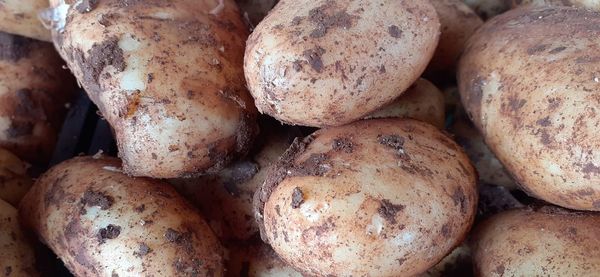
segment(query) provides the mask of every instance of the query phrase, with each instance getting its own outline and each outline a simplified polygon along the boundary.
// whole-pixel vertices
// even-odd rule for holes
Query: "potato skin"
[[[263,237],[285,261],[309,276],[411,276],[424,272],[439,261],[464,239],[474,219],[477,200],[476,174],[465,153],[446,135],[431,125],[410,119],[377,119],[356,122],[345,126],[320,130],[302,141],[297,140],[280,159],[276,169],[269,174],[262,188],[255,196],[257,216],[261,223]]]
[[[528,208],[504,212],[493,217],[481,224],[476,230],[471,244],[476,276],[596,276],[600,270],[600,240],[598,240],[598,231],[600,227],[600,218],[599,214],[572,212],[552,207],[537,209]]]
[[[435,126],[440,129],[444,129],[445,119],[445,109],[444,96],[438,88],[430,82],[424,79],[420,78],[399,97],[391,103],[385,106],[365,117],[367,119],[393,117],[404,117],[411,118],[426,122]]]
[[[37,233],[41,240],[51,248],[63,261],[73,274],[77,276],[130,276],[150,275],[173,276],[223,276],[223,251],[217,239],[199,213],[166,183],[145,178],[131,178],[119,171],[120,160],[113,158],[78,157],[55,166],[42,176],[22,201],[19,208],[20,218],[25,226]]]
[[[0,148],[0,199],[1,199],[16,207],[20,201],[30,188],[33,182],[29,176],[27,176],[27,171],[28,165],[20,160],[20,159],[5,149]]]
[[[460,0],[432,0],[431,3],[434,7],[438,15],[441,25],[441,34],[438,46],[432,59],[425,72],[427,76],[434,76],[438,74],[453,74],[465,44],[471,35],[483,24],[483,20],[468,6]]]
[[[244,48],[247,31],[234,0],[224,0],[222,7],[216,0],[139,1],[99,0],[92,6],[70,4],[63,27],[60,20],[54,23],[53,36],[55,44],[73,72],[114,130],[125,172],[131,175],[159,178],[178,178],[219,171],[233,160],[246,154],[257,132],[256,117],[257,113],[251,97],[245,87],[242,68]],[[53,6],[58,12],[65,6],[54,0]]]
[[[0,96],[0,147],[11,151],[22,159],[31,163],[43,165],[48,162],[53,152],[58,133],[67,110],[65,106],[74,96],[75,83],[68,71],[62,68],[64,62],[56,52],[52,44],[23,37],[0,32]]]
[[[20,277],[39,276],[39,272],[35,268],[35,257],[33,245],[26,238],[19,225],[17,209],[0,198],[0,245],[1,249],[0,254],[0,272],[2,272],[3,276]]]
[[[44,41],[51,41],[51,34],[49,30],[44,27],[38,18],[38,14],[49,7],[48,0],[3,0],[0,10],[0,31],[32,38]]]
[[[600,136],[600,115],[597,110],[600,103],[600,60],[594,58],[600,51],[600,14],[582,9],[563,7],[545,7],[541,8],[516,9],[492,19],[476,32],[469,42],[459,65],[458,79],[461,96],[467,112],[484,137],[488,145],[520,185],[532,195],[557,205],[579,210],[600,210]]]
[[[330,1],[326,0],[306,1],[285,0],[280,2],[256,28],[247,41],[244,68],[248,86],[259,110],[283,122],[291,124],[317,127],[342,125],[359,119],[392,101],[408,88],[421,75],[432,56],[438,43],[440,26],[436,12],[428,1],[399,1],[387,0],[365,1]]]

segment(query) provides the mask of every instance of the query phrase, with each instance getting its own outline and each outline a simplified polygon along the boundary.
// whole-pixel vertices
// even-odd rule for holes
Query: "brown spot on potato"
[[[322,48],[317,46],[316,48],[305,50],[303,53],[304,58],[306,59],[311,68],[319,73],[321,73],[323,69],[324,65],[323,66],[322,55],[327,52],[326,51],[326,50]]]
[[[114,198],[102,192],[94,191],[90,189],[86,190],[83,197],[79,202],[85,206],[97,206],[101,208],[102,210],[106,210],[110,208],[114,202]]]
[[[338,138],[334,139],[332,147],[334,151],[342,151],[346,153],[352,153],[354,148],[353,142],[348,138]]]
[[[543,127],[547,127],[551,125],[551,122],[549,117],[547,116],[544,118],[536,121],[536,124]]]
[[[557,54],[567,49],[567,47],[561,46],[562,47],[557,47],[553,49],[548,53],[550,54]]]
[[[292,194],[291,203],[291,207],[294,209],[296,209],[300,207],[303,202],[304,204],[304,195],[300,188],[299,187],[295,187],[293,190]]]
[[[117,238],[120,234],[121,230],[121,227],[116,225],[110,224],[106,227],[100,229],[97,236],[99,243],[102,244],[108,239],[113,239]]]
[[[329,170],[329,166],[325,163],[328,159],[328,154],[320,153],[318,154],[311,154],[310,157],[299,165],[293,168],[289,175],[293,177],[298,176],[322,176],[326,174]]]
[[[323,5],[319,7],[313,9],[309,11],[308,19],[312,22],[316,24],[316,28],[311,32],[310,37],[313,38],[319,38],[324,37],[331,28],[337,28],[348,29],[352,27],[355,16],[351,16],[345,11],[336,11],[332,3],[334,2],[328,2]]]
[[[391,203],[391,201],[386,199],[384,199],[380,201],[380,206],[377,211],[381,217],[392,224],[396,224],[397,223],[396,218],[397,213],[401,212],[405,207],[404,205],[396,204]]]
[[[467,208],[467,199],[464,193],[462,187],[461,189],[460,187],[456,189],[452,195],[452,199],[454,203],[455,206],[459,206],[460,208],[460,212],[464,214],[468,213]]]
[[[118,45],[119,40],[116,36],[108,39],[100,43],[94,43],[87,54],[87,58],[84,57],[80,50],[76,49],[74,58],[83,72],[84,76],[83,75],[84,82],[93,86],[98,84],[98,80],[105,67],[112,66],[119,72],[124,71],[126,67],[123,50]]]
[[[447,223],[443,225],[441,229],[441,234],[446,238],[450,238],[451,232],[451,225],[450,225]]]
[[[546,44],[542,44],[538,45],[531,47],[527,49],[527,54],[530,55],[534,55],[545,51],[550,45]]]
[[[152,252],[152,249],[146,244],[142,242],[143,243],[139,243],[139,245],[138,250],[133,253],[136,257],[140,258]]]
[[[583,166],[582,171],[589,178],[590,175],[600,175],[600,167],[595,165],[592,163],[588,163]]]
[[[494,271],[496,273],[500,275],[501,276],[503,276],[505,270],[505,266],[504,265],[500,265],[496,267]]]
[[[396,38],[400,38],[402,36],[402,32],[399,28],[398,26],[394,25],[388,27],[388,32],[392,37]]]

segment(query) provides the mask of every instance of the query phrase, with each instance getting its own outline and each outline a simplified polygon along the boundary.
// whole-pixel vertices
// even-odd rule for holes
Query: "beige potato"
[[[285,261],[309,276],[410,276],[422,273],[437,263],[464,239],[473,221],[477,202],[476,173],[462,149],[440,130],[423,122],[407,119],[375,119],[356,122],[342,127],[323,129],[302,140],[296,140],[279,161],[275,170],[270,172],[265,183],[255,196],[257,216],[263,237]]]
[[[462,0],[485,20],[486,20],[502,13],[510,9],[511,7],[510,0]]]
[[[236,0],[236,2],[239,6],[240,10],[241,10],[244,17],[251,25],[251,27],[257,26],[259,23],[278,2],[278,0]]]
[[[513,10],[491,20],[478,30],[469,42],[459,66],[459,88],[465,108],[493,152],[521,186],[534,196],[557,205],[574,209],[600,211],[600,135],[600,115],[598,109],[600,105],[600,60],[597,56],[600,51],[600,13],[568,7],[544,7]]]
[[[48,0],[2,0],[0,4],[0,32],[10,33],[45,41],[51,41],[51,34],[49,30],[44,27],[41,20],[38,15],[39,14],[49,7]]]
[[[285,0],[280,2],[256,28],[247,42],[244,67],[246,79],[259,111],[289,124],[318,127],[343,125],[357,120],[391,102],[409,87],[421,75],[435,51],[439,37],[440,25],[436,12],[429,2],[424,0],[412,1],[379,0],[371,1],[331,1],[327,0],[305,1]]]
[[[302,277],[304,276],[279,258],[272,248],[262,242],[253,240],[252,241],[241,243],[233,243],[229,248],[229,258],[227,262],[227,277],[238,277],[242,276],[253,277]]]
[[[19,212],[23,224],[33,231],[58,255],[74,275],[79,276],[223,276],[223,250],[218,240],[200,214],[166,183],[146,178],[131,178],[120,171],[121,162],[114,158],[78,157],[55,166],[41,177],[21,202]]]
[[[537,209],[522,209],[504,212],[484,222],[476,229],[475,236],[471,242],[474,266],[476,276],[591,276],[597,276],[600,271],[600,242],[598,235],[598,231],[600,227],[600,215],[591,213],[573,212],[552,207]]]
[[[434,76],[444,74],[453,74],[465,44],[470,37],[483,23],[482,19],[468,6],[460,0],[430,0],[438,15],[441,25],[441,34],[438,46],[432,59],[425,72],[426,76]]]
[[[18,206],[20,201],[30,188],[33,182],[29,176],[27,176],[27,170],[29,166],[7,150],[0,148],[0,199],[5,201],[14,206]]]
[[[19,224],[17,209],[0,198],[0,270],[2,276],[19,277],[39,276],[39,273],[35,267],[35,255],[33,246],[29,240],[27,240]]]
[[[524,5],[530,5],[528,4],[542,6],[550,5],[567,6],[582,7],[596,10],[600,10],[600,0],[511,0],[513,8]]]
[[[63,69],[64,62],[56,52],[52,44],[23,37],[0,32],[0,146],[12,152],[27,162],[44,165],[48,162],[53,152],[58,133],[67,110],[66,104],[70,101],[74,95],[75,82],[67,70]]]
[[[110,0],[69,3],[59,0],[51,0],[56,17],[52,24],[54,43],[79,81],[115,131],[120,156],[123,160],[125,172],[130,175],[160,178],[178,178],[219,171],[232,161],[247,153],[257,131],[255,106],[245,87],[242,64],[247,31],[234,0],[184,0],[166,1],[158,0],[132,1]]]
[[[424,79],[420,78],[399,97],[391,103],[385,106],[365,117],[365,119],[393,117],[407,117],[423,121],[431,124],[441,129],[444,129],[445,119],[444,96],[438,88],[430,82]]]

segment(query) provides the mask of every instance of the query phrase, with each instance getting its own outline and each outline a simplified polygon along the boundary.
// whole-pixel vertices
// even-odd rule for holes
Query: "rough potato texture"
[[[599,214],[572,212],[553,207],[546,207],[538,209],[529,208],[504,212],[486,221],[478,227],[471,242],[475,275],[484,277],[493,276],[597,276],[600,271],[600,241],[597,236],[600,228],[600,218]]]
[[[567,6],[582,7],[591,9],[596,10],[600,10],[600,0],[511,0],[513,8],[519,6],[532,4],[531,5],[545,6],[550,5]]]
[[[0,3],[0,31],[32,38],[44,41],[51,41],[51,32],[43,26],[37,15],[49,7],[48,0],[2,0]]]
[[[245,87],[242,67],[244,47],[247,31],[234,0],[181,0],[171,1],[153,0],[139,1],[105,0],[65,3],[55,0],[52,5],[59,18],[53,22],[53,37],[55,44],[73,72],[114,130],[125,172],[131,175],[159,178],[174,178],[219,171],[233,160],[246,154],[257,132],[255,106]]]
[[[42,176],[22,201],[19,210],[20,218],[27,227],[37,233],[41,240],[51,248],[63,261],[74,275],[82,276],[223,276],[223,251],[216,237],[199,213],[180,196],[166,183],[145,178],[131,178],[120,172],[120,160],[112,158],[79,157],[56,166]]]
[[[320,130],[304,140],[297,140],[280,159],[275,169],[270,172],[265,183],[255,196],[257,215],[263,236],[283,259],[309,276],[410,276],[422,273],[438,262],[464,239],[473,221],[477,202],[476,173],[462,149],[446,135],[431,125],[408,119],[376,119],[356,122],[345,126]]]
[[[469,42],[459,66],[459,85],[463,103],[471,118],[482,134],[487,144],[520,184],[532,195],[557,205],[575,209],[600,211],[600,109],[600,13],[568,7],[546,7],[542,8],[512,10],[491,20],[478,30]]]
[[[457,63],[467,41],[470,37],[483,23],[482,19],[468,6],[460,0],[432,0],[431,3],[434,7],[438,15],[441,25],[441,34],[439,44],[431,61],[425,72],[426,76],[435,76],[439,74],[449,74],[453,75]]]
[[[510,0],[461,0],[464,2],[474,10],[478,14],[485,20],[489,19],[510,9],[511,7]]]
[[[305,1],[286,0],[280,2],[257,27],[248,40],[244,67],[249,88],[260,111],[286,123],[310,126],[330,126],[346,124],[361,118],[392,101],[408,88],[421,75],[432,56],[438,43],[440,26],[436,12],[428,1],[403,1],[387,0],[365,1],[337,1],[327,0]]]
[[[391,103],[368,115],[365,119],[393,117],[404,117],[411,118],[423,121],[442,129],[444,128],[445,118],[445,109],[444,96],[438,88],[430,82],[421,78],[414,83],[410,88],[399,97]]]
[[[229,252],[229,258],[226,264],[227,271],[226,276],[229,277],[303,277],[303,275],[279,258],[270,246],[262,242],[258,237],[252,240],[243,242],[232,242],[228,248]]]
[[[5,149],[0,148],[0,199],[1,199],[16,207],[22,198],[30,188],[33,182],[30,177],[27,176],[27,171],[28,165],[20,160],[20,159]]]
[[[64,63],[51,44],[23,37],[0,32],[0,147],[5,148],[26,161],[43,165],[48,162],[53,152],[58,133],[67,110],[66,104],[70,101],[74,94],[75,83],[68,71],[62,68]]]
[[[18,217],[18,213],[17,209],[1,199],[0,200],[0,276],[21,277],[40,276],[35,267],[35,257],[33,245],[26,238],[19,224]]]

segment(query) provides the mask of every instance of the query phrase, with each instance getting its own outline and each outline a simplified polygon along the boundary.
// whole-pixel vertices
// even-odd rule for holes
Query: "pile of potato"
[[[236,0],[47,0],[7,1],[0,2],[0,150],[0,274],[7,276],[45,276],[50,274],[40,265],[39,242],[50,248],[74,276],[596,276],[600,271],[600,120],[600,1],[424,0]],[[79,156],[47,168],[63,121],[75,94],[75,78],[113,129],[120,158],[103,155]],[[47,169],[40,177],[30,168]]]

